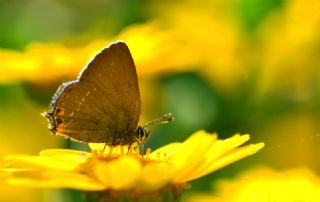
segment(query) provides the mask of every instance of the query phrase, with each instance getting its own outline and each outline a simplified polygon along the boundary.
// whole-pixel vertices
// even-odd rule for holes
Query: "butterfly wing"
[[[141,111],[141,106],[140,95],[137,76],[135,65],[129,50],[124,42],[120,42],[113,43],[108,47],[103,50],[92,59],[80,74],[77,80],[65,83],[59,88],[53,99],[50,110],[46,115],[50,122],[49,127],[53,133],[63,135],[80,141],[89,142],[102,142],[111,145],[121,145],[133,142],[133,134],[137,127]]]

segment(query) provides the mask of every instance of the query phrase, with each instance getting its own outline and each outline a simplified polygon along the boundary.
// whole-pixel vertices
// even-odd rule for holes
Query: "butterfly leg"
[[[105,143],[105,144],[102,151],[102,156],[105,152],[105,148],[106,150],[107,143]]]
[[[144,154],[144,144],[141,142],[138,143],[139,151],[142,157]]]
[[[132,144],[132,142],[130,142],[128,146],[127,155],[129,154]]]

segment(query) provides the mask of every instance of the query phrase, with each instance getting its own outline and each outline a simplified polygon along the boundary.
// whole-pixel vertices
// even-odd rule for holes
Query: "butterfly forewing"
[[[102,142],[110,145],[127,144],[132,142],[133,134],[137,127],[141,111],[141,103],[137,75],[133,59],[128,48],[124,42],[116,42],[103,50],[93,58],[80,74],[77,80],[65,83],[59,88],[53,99],[50,111],[46,114],[50,121],[50,126],[53,133],[61,134],[80,141],[91,142]]]

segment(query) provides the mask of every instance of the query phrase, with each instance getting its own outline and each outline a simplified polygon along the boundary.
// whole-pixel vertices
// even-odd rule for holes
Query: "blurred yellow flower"
[[[40,83],[61,78],[61,77],[75,75],[83,68],[89,59],[112,41],[121,40],[125,41],[130,49],[136,65],[138,74],[142,75],[146,74],[167,73],[197,70],[198,71],[216,85],[224,89],[231,89],[237,86],[238,81],[245,76],[243,60],[245,61],[247,43],[238,25],[234,23],[229,19],[211,10],[216,4],[209,8],[203,5],[195,7],[191,2],[182,7],[181,4],[167,5],[165,9],[167,14],[163,17],[159,17],[143,24],[136,24],[125,28],[116,37],[105,39],[95,39],[90,43],[81,47],[70,47],[60,44],[32,43],[27,46],[24,52],[2,49],[0,49],[0,56],[2,59],[0,66],[0,82],[27,80]],[[225,7],[221,5],[218,7]]]
[[[251,171],[247,171],[233,181],[229,180],[221,181],[215,184],[214,188],[215,192],[212,194],[193,194],[186,198],[185,202],[226,202],[224,201],[233,202],[268,202],[272,201],[277,202],[291,202],[295,201],[304,202],[312,202],[319,201],[320,195],[320,178],[311,171],[305,168],[297,168],[284,171],[276,171],[269,168],[259,168]]]
[[[90,58],[92,56],[104,47],[108,43],[104,43],[102,40],[98,40],[90,44],[81,48],[68,48],[60,44],[33,43],[26,47],[25,51],[21,52],[10,50],[6,50],[4,49],[0,50],[0,56],[2,60],[0,67],[0,82],[8,82],[26,80],[36,82],[43,82],[60,78],[63,76],[75,75],[87,62]]]
[[[64,76],[73,76],[79,72],[86,64],[89,59],[112,41],[121,40],[125,41],[130,49],[136,65],[137,71],[139,75],[150,74],[167,73],[196,70],[209,78],[214,84],[227,89],[236,86],[237,81],[243,76],[243,65],[241,64],[244,45],[241,34],[238,27],[229,22],[225,19],[212,15],[211,10],[203,9],[193,10],[193,7],[188,6],[184,11],[178,10],[171,11],[173,18],[168,26],[163,20],[158,19],[142,24],[133,25],[126,28],[119,34],[113,38],[103,39],[96,39],[84,46],[70,47],[62,44],[46,43],[32,43],[27,46],[23,52],[4,49],[0,49],[0,57],[2,61],[0,65],[0,82],[8,82],[24,80],[40,83],[62,78]],[[206,27],[206,29],[195,29],[193,24],[198,24],[199,27]]]
[[[249,140],[249,135],[241,135],[237,134],[225,140],[218,140],[216,134],[209,134],[203,131],[198,131],[182,143],[171,143],[152,152],[148,148],[145,155],[140,155],[137,150],[132,150],[127,153],[127,148],[123,147],[106,148],[103,154],[101,148],[105,144],[90,144],[93,153],[63,149],[54,149],[44,150],[40,152],[39,156],[17,155],[6,156],[6,166],[2,169],[1,174],[3,180],[10,184],[19,185],[23,185],[31,187],[54,188],[70,188],[91,191],[111,190],[144,193],[156,191],[168,186],[178,188],[184,185],[189,181],[203,176],[213,172],[231,163],[253,154],[264,147],[263,143],[254,144],[238,147]]]
[[[101,50],[111,42],[121,39],[126,42],[133,56],[137,69],[139,75],[163,72],[168,72],[185,70],[195,63],[195,54],[191,51],[187,51],[188,49],[178,38],[173,36],[171,32],[166,30],[162,30],[159,24],[155,22],[151,22],[140,25],[134,25],[129,27],[113,39],[97,39],[87,45],[80,47],[68,47],[62,44],[44,43],[32,43],[27,46],[23,52],[4,49],[0,49],[0,57],[2,61],[0,65],[0,82],[8,82],[26,80],[39,83],[48,81],[58,79],[64,76],[73,76],[79,72],[93,56]]]
[[[258,87],[262,94],[275,89],[287,89],[293,94],[297,94],[299,99],[304,100],[309,98],[313,94],[310,94],[315,86],[319,86],[319,77],[320,73],[319,68],[319,45],[320,35],[319,31],[320,17],[319,12],[320,6],[320,2],[316,0],[303,1],[303,0],[285,1],[285,7],[279,12],[273,12],[260,28],[259,33],[261,47],[259,60],[262,61],[259,71],[259,83]]]
[[[170,1],[160,5],[161,11],[166,10],[165,14],[162,14],[162,23],[167,25],[171,31],[173,37],[178,38],[178,41],[182,41],[185,47],[175,50],[180,53],[185,52],[193,53],[190,58],[194,59],[186,65],[193,65],[200,73],[216,86],[224,90],[231,90],[235,88],[240,80],[245,79],[247,71],[246,60],[250,57],[246,37],[238,23],[235,23],[226,11],[231,3],[229,2],[206,1],[200,4],[196,1],[191,0],[184,4],[180,2]],[[171,55],[170,59],[174,61],[175,55]]]

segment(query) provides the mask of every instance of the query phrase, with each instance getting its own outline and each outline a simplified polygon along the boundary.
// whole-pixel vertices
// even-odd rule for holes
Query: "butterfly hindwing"
[[[103,50],[93,58],[80,74],[77,80],[65,83],[59,88],[53,99],[50,110],[47,115],[50,121],[50,127],[53,133],[60,134],[80,141],[108,143],[113,145],[122,144],[127,144],[133,141],[133,134],[137,127],[141,111],[141,103],[137,75],[133,59],[128,48],[124,42],[116,42]]]

